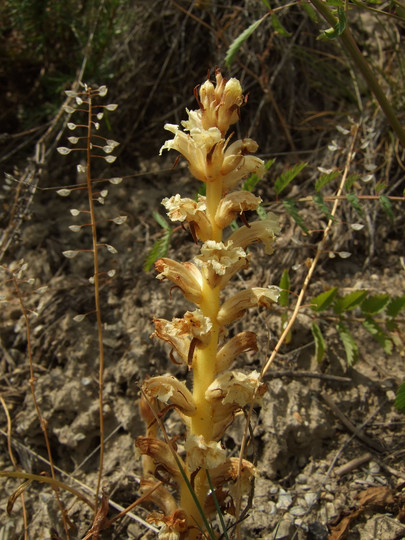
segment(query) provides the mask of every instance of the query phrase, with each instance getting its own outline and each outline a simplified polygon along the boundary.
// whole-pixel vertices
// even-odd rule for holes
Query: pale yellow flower
[[[208,469],[212,469],[225,462],[226,458],[226,451],[219,442],[211,441],[207,443],[202,435],[190,434],[187,438],[184,447],[187,452],[187,464],[191,473],[199,468]]]
[[[242,316],[247,309],[260,306],[266,307],[270,307],[272,303],[277,302],[281,290],[276,286],[272,286],[268,288],[262,288],[254,287],[246,290],[240,291],[224,302],[219,310],[217,319],[219,324],[225,326]]]

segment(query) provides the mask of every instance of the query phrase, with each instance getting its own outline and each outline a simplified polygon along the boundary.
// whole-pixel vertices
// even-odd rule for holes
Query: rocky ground
[[[268,388],[261,411],[253,418],[254,454],[258,469],[252,506],[242,526],[242,539],[399,539],[405,537],[404,468],[405,418],[394,406],[395,393],[404,373],[403,349],[397,347],[389,357],[358,324],[353,328],[359,347],[359,361],[349,368],[332,322],[324,324],[329,349],[322,364],[315,362],[310,311],[304,309],[299,317],[290,343],[285,345],[266,377]],[[25,306],[37,313],[29,316],[36,396],[42,415],[47,420],[51,449],[58,477],[90,497],[98,477],[98,358],[95,319],[92,313],[77,323],[73,317],[93,310],[93,291],[88,279],[92,274],[92,259],[86,252],[71,260],[62,256],[63,250],[88,248],[90,239],[86,230],[78,234],[68,229],[75,221],[68,209],[85,207],[83,192],[75,191],[67,198],[60,198],[53,189],[38,189],[10,256],[28,263],[23,275],[35,282],[21,285]],[[118,254],[102,253],[102,270],[115,269],[115,276],[104,279],[101,290],[105,353],[104,398],[106,444],[103,485],[113,505],[129,506],[139,495],[140,461],[133,448],[136,437],[144,432],[138,413],[139,385],[146,375],[167,373],[181,374],[182,369],[171,364],[166,347],[149,335],[153,332],[152,316],[167,317],[180,316],[189,306],[181,295],[143,269],[144,260],[161,231],[152,216],[163,197],[177,193],[192,197],[196,189],[183,165],[170,172],[171,160],[139,162],[135,177],[131,171],[121,184],[111,187],[101,212],[104,219],[126,214],[128,219],[121,227],[107,221],[100,224],[99,240],[115,247]],[[24,471],[49,474],[44,440],[29,387],[26,323],[11,286],[4,277],[2,288],[6,299],[1,312],[1,362],[0,389],[2,397],[0,463],[1,471],[13,471],[6,438],[9,431],[11,451]],[[404,291],[404,274],[401,258],[401,234],[385,230],[387,220],[379,214],[373,222],[373,236],[346,236],[340,224],[331,242],[352,252],[352,257],[344,260],[324,255],[308,293],[312,296],[335,285],[345,291],[360,288],[397,295]],[[283,230],[275,253],[268,258],[258,245],[250,267],[234,280],[231,287],[278,284],[283,268],[292,268],[292,291],[299,292],[311,247],[279,204],[271,209],[279,214]],[[25,490],[24,498],[28,516],[28,539],[63,537],[59,510],[52,490],[34,483]],[[260,369],[275,344],[281,328],[280,310],[253,311],[238,323],[238,328],[258,332],[260,351],[238,358],[236,368]],[[23,538],[23,514],[19,498],[8,516],[7,501],[19,484],[13,478],[3,478],[0,499],[0,538],[4,540]],[[155,537],[132,517],[126,517],[101,534],[101,538],[130,539]],[[74,527],[71,538],[84,538],[91,524],[91,513],[66,494],[62,494]],[[187,231],[179,230],[173,234],[169,255],[179,260],[188,260],[196,250]],[[223,443],[237,456],[244,425],[241,418],[230,429]],[[274,201],[270,175],[259,190],[264,201]],[[168,425],[173,435],[179,429],[173,412]],[[146,519],[147,512],[137,507],[131,513]],[[315,220],[310,208],[303,213],[306,220]],[[29,291],[47,285],[42,295]],[[62,186],[73,183],[68,176],[61,179]]]

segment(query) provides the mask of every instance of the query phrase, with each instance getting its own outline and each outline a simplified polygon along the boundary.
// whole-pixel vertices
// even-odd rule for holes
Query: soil
[[[329,348],[321,365],[315,361],[310,313],[303,309],[289,344],[285,345],[265,378],[269,389],[251,424],[254,431],[254,456],[258,469],[252,505],[242,525],[242,539],[393,539],[405,538],[404,510],[405,462],[405,418],[394,406],[395,393],[404,374],[404,350],[397,346],[389,357],[358,324],[355,328],[360,360],[349,368],[332,323],[322,323]],[[85,208],[85,192],[75,191],[67,198],[59,197],[54,189],[38,189],[10,256],[28,263],[22,277],[33,278],[34,284],[21,284],[25,306],[36,313],[29,316],[36,398],[47,427],[57,477],[91,497],[97,483],[99,427],[98,396],[98,346],[93,301],[91,254],[81,253],[73,259],[63,257],[63,250],[88,249],[90,239],[87,227],[77,234],[67,228],[79,220],[70,215],[69,208]],[[149,336],[153,333],[152,316],[167,318],[181,315],[191,306],[170,286],[155,279],[155,273],[143,271],[144,260],[161,231],[152,216],[163,197],[177,193],[193,197],[196,187],[183,163],[170,172],[171,159],[140,161],[138,176],[126,178],[120,185],[111,186],[104,205],[97,210],[104,219],[125,215],[128,220],[120,227],[108,220],[100,224],[99,241],[114,246],[118,253],[101,252],[101,269],[115,271],[115,275],[102,280],[101,297],[105,354],[104,392],[105,450],[102,486],[111,501],[110,517],[118,506],[126,507],[139,497],[140,461],[134,450],[135,439],[145,431],[138,413],[139,385],[146,376],[168,372],[184,378],[188,374],[170,362],[166,346]],[[44,438],[31,395],[25,320],[9,284],[2,283],[8,300],[1,313],[1,394],[3,401],[0,470],[13,471],[7,446],[6,409],[10,417],[11,450],[23,471],[49,475]],[[370,237],[346,238],[340,225],[333,240],[336,250],[351,245],[351,259],[323,257],[310,287],[309,296],[338,285],[346,292],[356,287],[396,295],[404,288],[404,272],[400,259],[401,239],[383,240],[379,234],[387,220],[379,218],[374,224],[374,255],[366,266],[362,265],[369,255]],[[293,222],[278,205],[274,206],[283,227],[277,249],[270,258],[256,245],[250,267],[234,280],[229,289],[278,283],[283,268],[294,265],[291,288],[297,293],[305,273],[305,259],[312,251]],[[56,496],[47,486],[34,483],[23,492],[28,518],[28,539],[64,538]],[[251,312],[240,321],[237,328],[258,332],[260,351],[237,358],[235,369],[261,369],[281,332],[280,310]],[[14,478],[3,479],[0,500],[0,538],[7,540],[23,538],[23,517],[19,498],[8,516],[7,501],[19,484]],[[127,515],[99,537],[127,539],[154,538],[155,534]],[[73,502],[68,493],[60,493],[74,526],[70,538],[84,538],[93,518],[85,505]],[[173,236],[168,255],[179,260],[189,260],[197,250],[187,230],[178,229]],[[245,423],[239,418],[222,441],[233,455],[237,455]],[[180,432],[176,414],[172,412],[167,426],[171,436]],[[275,200],[270,184],[260,188],[263,200]],[[148,513],[137,506],[131,513],[146,519]],[[90,313],[80,322],[74,320],[75,315]],[[34,290],[46,285],[41,295]]]

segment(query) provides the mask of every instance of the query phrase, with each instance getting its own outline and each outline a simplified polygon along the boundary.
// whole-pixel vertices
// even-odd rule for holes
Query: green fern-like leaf
[[[243,44],[254,32],[263,21],[266,16],[265,16],[260,19],[254,22],[246,29],[235,39],[228,49],[225,59],[226,66],[229,68],[232,64],[235,57],[237,53]]]
[[[379,325],[376,322],[371,316],[368,316],[363,323],[364,327],[383,348],[385,352],[389,355],[392,353],[393,345],[392,341]]]
[[[405,413],[405,380],[400,386],[398,390],[395,402],[395,407]]]
[[[279,195],[302,170],[307,166],[307,162],[302,162],[289,169],[278,177],[275,182],[274,187],[276,194]]]
[[[356,212],[360,217],[364,217],[364,212],[358,198],[353,194],[349,193],[346,196],[346,198]]]
[[[394,213],[393,213],[391,201],[389,199],[386,195],[382,195],[379,197],[379,201],[383,209],[391,221],[393,221],[394,217]]]
[[[313,323],[311,329],[314,338],[315,346],[315,358],[318,363],[321,363],[324,357],[326,349],[326,344],[321,331],[319,327],[316,323]]]
[[[318,193],[313,196],[313,199],[315,203],[321,211],[328,219],[329,220],[333,222],[337,222],[337,219],[330,213],[329,209],[324,201],[322,196]]]
[[[283,201],[283,205],[286,209],[289,214],[299,226],[303,231],[306,234],[310,233],[309,232],[307,227],[306,227],[302,218],[299,214],[297,208],[296,209],[294,202],[290,199],[286,199],[288,200]]]
[[[330,173],[326,173],[322,175],[319,179],[316,180],[315,185],[315,190],[318,192],[326,185],[332,181],[338,176],[340,175],[340,171],[336,170]]]
[[[146,272],[150,271],[153,266],[156,260],[162,257],[166,257],[169,250],[172,233],[171,229],[165,229],[162,237],[157,240],[149,252],[145,260],[144,265],[144,271]]]
[[[291,33],[287,31],[283,25],[281,24],[280,20],[274,12],[272,12],[270,18],[271,16],[271,22],[275,32],[281,36],[286,37],[291,37]]]
[[[348,366],[353,366],[358,359],[358,347],[353,337],[344,324],[341,321],[337,326],[337,330],[345,350],[347,362]]]

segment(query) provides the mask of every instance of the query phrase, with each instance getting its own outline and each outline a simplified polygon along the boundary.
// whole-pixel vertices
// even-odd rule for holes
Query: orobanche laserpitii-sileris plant
[[[247,309],[259,306],[268,307],[279,299],[279,287],[252,287],[227,297],[225,290],[228,281],[249,264],[248,246],[263,241],[267,254],[271,253],[279,227],[277,217],[269,212],[265,219],[247,223],[244,212],[258,209],[261,198],[241,189],[241,181],[253,173],[260,177],[264,174],[264,162],[253,154],[259,147],[250,137],[234,141],[228,129],[238,121],[241,107],[245,101],[239,81],[234,78],[227,80],[217,71],[215,84],[208,79],[195,94],[200,109],[187,111],[188,117],[181,126],[166,123],[165,127],[175,137],[165,142],[160,150],[177,150],[187,160],[190,171],[195,178],[205,184],[205,195],[194,200],[177,194],[161,201],[173,222],[187,223],[194,239],[201,247],[193,262],[181,262],[168,258],[159,258],[155,264],[159,280],[170,280],[194,306],[181,317],[169,320],[154,318],[154,336],[166,342],[171,349],[170,358],[176,364],[181,364],[192,374],[192,389],[169,373],[148,378],[142,383],[140,409],[146,425],[146,435],[137,438],[136,446],[142,456],[143,468],[142,488],[147,498],[161,509],[150,517],[160,528],[159,537],[172,540],[215,537],[208,520],[216,514],[233,514],[243,495],[250,491],[251,482],[256,472],[254,465],[247,460],[228,456],[220,440],[237,414],[253,404],[259,404],[266,387],[258,373],[232,369],[233,360],[242,353],[257,349],[256,334],[250,330],[228,337],[228,327],[244,315]],[[185,425],[184,447],[177,454],[176,444],[170,441],[164,427],[164,415],[174,408]],[[244,224],[229,235],[223,232],[239,215]]]

